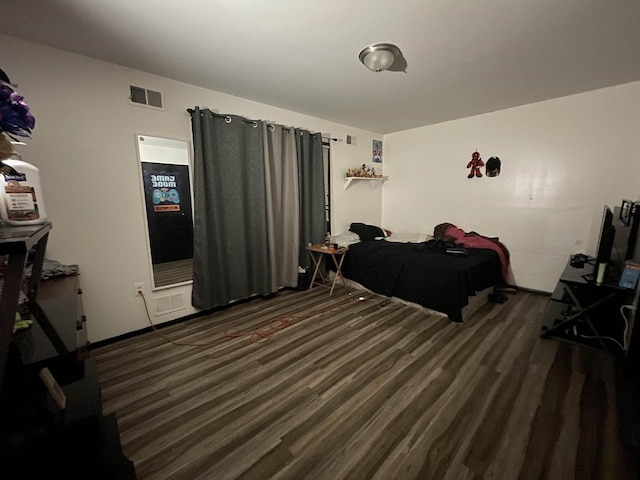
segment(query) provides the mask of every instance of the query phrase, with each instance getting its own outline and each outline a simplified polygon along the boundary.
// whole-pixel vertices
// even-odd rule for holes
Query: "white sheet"
[[[427,241],[433,238],[433,236],[428,234],[422,233],[413,233],[397,232],[393,232],[392,234],[384,238],[384,240],[392,242],[411,243],[419,243]]]
[[[331,243],[337,243],[339,247],[349,246],[349,245],[360,242],[360,237],[355,233],[350,231],[346,231],[336,235],[331,235],[330,240]]]
[[[392,234],[386,237],[379,237],[379,239],[383,239],[390,242],[409,243],[419,243],[427,241],[433,238],[433,236],[425,233],[397,232],[393,232]],[[360,238],[356,233],[349,231],[334,235],[331,235],[331,243],[337,243],[339,247],[348,246],[360,242]]]

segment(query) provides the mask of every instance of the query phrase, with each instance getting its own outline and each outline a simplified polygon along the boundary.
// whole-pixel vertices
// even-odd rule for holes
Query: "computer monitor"
[[[605,205],[604,207],[599,235],[598,244],[596,252],[596,261],[595,259],[596,268],[599,264],[608,263],[611,259],[611,255],[613,247],[616,229],[613,224],[613,212],[609,206]]]

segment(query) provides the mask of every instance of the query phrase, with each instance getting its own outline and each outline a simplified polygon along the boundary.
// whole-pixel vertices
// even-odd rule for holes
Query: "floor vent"
[[[130,85],[130,103],[137,105],[163,110],[163,101],[161,92],[151,90],[136,86]]]
[[[157,316],[172,312],[186,308],[183,293],[176,294],[160,297],[155,297],[155,316]]]

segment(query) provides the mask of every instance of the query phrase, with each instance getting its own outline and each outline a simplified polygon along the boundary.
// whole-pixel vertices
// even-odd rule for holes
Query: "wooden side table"
[[[332,259],[336,268],[336,273],[330,288],[330,296],[332,295],[337,281],[339,277],[343,279],[343,285],[344,283],[344,279],[341,273],[341,269],[345,256],[345,254],[348,250],[348,246],[337,248],[331,247],[327,247],[321,244],[315,244],[306,247],[315,266],[314,273],[310,283],[309,289],[311,289],[314,285],[319,274],[322,283],[318,283],[319,285],[329,287],[327,284],[328,278],[325,277],[321,267],[326,263],[326,258],[330,256]]]

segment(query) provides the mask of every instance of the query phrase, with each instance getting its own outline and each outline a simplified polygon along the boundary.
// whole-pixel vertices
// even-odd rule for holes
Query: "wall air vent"
[[[136,86],[130,85],[130,92],[129,99],[131,104],[157,109],[164,110],[163,104],[162,93],[157,91],[151,90]]]
[[[157,316],[172,312],[186,308],[183,293],[179,293],[171,295],[165,296],[155,298],[155,316]]]

